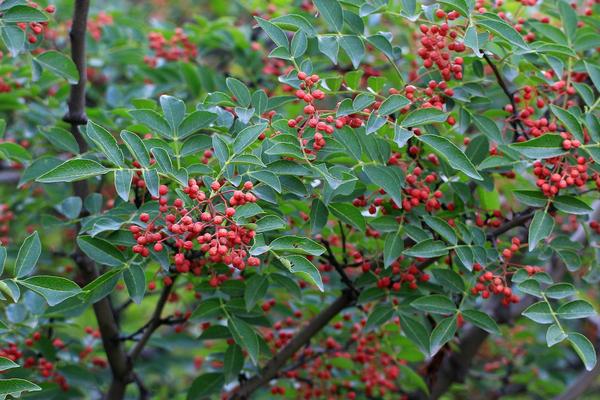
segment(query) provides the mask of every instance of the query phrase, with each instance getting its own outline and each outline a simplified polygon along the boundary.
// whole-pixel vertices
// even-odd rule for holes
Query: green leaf
[[[350,59],[354,68],[354,69],[358,69],[365,54],[365,48],[362,39],[357,36],[353,35],[344,35],[339,38],[339,43],[342,48],[346,53]]]
[[[143,170],[143,178],[146,184],[146,186],[151,195],[157,197],[159,196],[159,187],[160,181],[158,173],[155,168],[150,170]]]
[[[454,249],[460,261],[467,270],[472,271],[474,261],[474,257],[473,250],[468,246],[456,246]]]
[[[344,24],[343,12],[342,8],[340,4],[337,0],[314,0],[313,3],[317,8],[320,14],[325,20],[330,27],[337,32],[341,32]]]
[[[587,204],[581,200],[574,196],[562,195],[563,196],[558,196],[553,199],[553,205],[559,210],[569,214],[586,215],[593,211],[591,207]]]
[[[529,236],[528,241],[529,251],[534,250],[539,242],[549,237],[554,227],[554,220],[549,214],[542,210],[537,210],[535,213],[531,223],[529,227]]]
[[[142,139],[136,134],[126,130],[123,130],[120,135],[122,139],[133,156],[135,160],[139,162],[142,167],[146,168],[150,168],[150,158],[147,147]]]
[[[42,248],[38,233],[35,231],[25,239],[19,249],[15,263],[14,270],[14,276],[17,278],[25,277],[33,272],[40,256]]]
[[[281,230],[287,228],[288,225],[286,221],[279,217],[275,215],[267,215],[256,221],[256,227],[255,231],[258,233],[271,231],[276,230]]]
[[[118,268],[114,268],[101,275],[83,288],[85,295],[84,299],[91,304],[94,303],[111,294],[122,275],[122,269]]]
[[[159,147],[151,148],[151,153],[152,153],[156,161],[157,166],[159,171],[165,174],[169,174],[174,175],[174,170],[173,165],[170,157],[168,153],[165,149]]]
[[[530,306],[522,312],[522,315],[530,319],[535,322],[542,324],[550,324],[554,322],[554,319],[552,315],[552,311],[548,303],[544,301],[539,302],[535,303]]]
[[[9,359],[4,357],[0,357],[0,372],[8,370],[8,369],[17,368],[19,367],[19,364],[16,363]]]
[[[89,120],[86,127],[86,134],[100,149],[113,164],[123,167],[124,165],[124,157],[122,152],[117,143],[116,139],[105,129],[99,125],[95,124],[93,121]]]
[[[378,110],[379,115],[385,116],[393,113],[410,104],[410,102],[407,98],[403,96],[398,94],[394,94],[385,99],[381,104]]]
[[[447,114],[437,108],[430,107],[432,108],[421,108],[414,110],[407,114],[405,118],[401,121],[400,125],[407,128],[417,126],[435,123],[441,123],[447,121]]]
[[[293,274],[300,276],[304,280],[318,287],[321,292],[323,292],[324,288],[322,280],[320,273],[318,269],[315,265],[303,256],[294,255],[285,257],[284,260],[287,260],[291,265],[289,266],[290,272],[295,273]]]
[[[227,350],[224,356],[223,374],[224,374],[225,383],[231,382],[237,378],[244,365],[244,356],[241,347],[236,344],[228,346]]]
[[[233,149],[235,154],[239,154],[252,144],[257,140],[259,135],[265,131],[267,127],[267,123],[261,123],[261,124],[250,126],[239,132],[236,136],[233,143]]]
[[[62,302],[63,301],[80,293],[81,289],[77,284],[66,278],[55,276],[36,276],[17,281],[19,284],[43,296],[47,300],[48,305],[53,306]]]
[[[221,391],[225,383],[225,379],[223,373],[210,372],[198,376],[192,383],[187,393],[186,400],[204,400]]]
[[[402,198],[401,189],[402,185],[398,176],[389,169],[393,167],[373,165],[363,165],[362,169],[372,183],[384,189],[386,193],[390,196],[396,205],[400,207],[402,204]]]
[[[9,395],[16,398],[20,397],[23,392],[41,391],[43,389],[35,384],[31,382],[24,379],[16,378],[11,378],[9,379],[4,379],[0,380],[0,398],[4,399]]]
[[[546,338],[547,346],[551,347],[567,338],[567,334],[563,332],[563,331],[558,325],[554,324],[553,324],[548,327],[546,334]]]
[[[320,199],[316,198],[312,202],[309,216],[311,232],[314,234],[320,232],[327,222],[328,216],[329,215],[328,210],[324,203]]]
[[[8,159],[20,162],[27,161],[31,160],[31,155],[26,149],[19,145],[15,143],[7,142],[3,142],[5,143],[0,143],[0,158],[4,157]]]
[[[456,315],[455,315],[442,319],[436,326],[431,333],[430,342],[430,355],[432,356],[436,354],[443,346],[453,338],[456,332],[457,328],[457,319]]]
[[[66,79],[71,84],[77,84],[79,81],[79,74],[76,66],[71,59],[62,53],[52,50],[48,50],[34,58],[35,62],[39,63],[43,68],[62,78]]]
[[[438,217],[428,216],[430,215],[425,215],[423,218],[426,224],[436,232],[444,239],[448,242],[453,245],[457,244],[458,239],[454,230],[446,221]]]
[[[408,339],[415,343],[424,353],[429,353],[430,345],[429,337],[429,333],[426,327],[422,323],[415,319],[404,315],[400,315],[400,321],[402,330]]]
[[[444,289],[459,293],[463,293],[465,291],[465,287],[463,279],[459,274],[450,269],[435,268],[431,270],[431,271],[438,282]]]
[[[159,99],[164,116],[167,122],[170,127],[170,131],[173,137],[178,137],[178,127],[182,122],[185,116],[186,110],[185,103],[181,100],[172,96],[162,95]]]
[[[575,300],[564,304],[557,309],[557,314],[560,318],[569,320],[570,319],[576,319],[587,318],[596,314],[596,313],[592,305],[588,302],[584,300]]]
[[[540,284],[540,282],[534,279],[526,279],[518,284],[517,286],[520,291],[526,294],[527,294],[541,298],[542,296],[542,292]]]
[[[430,239],[426,239],[403,251],[403,254],[407,256],[413,257],[434,258],[443,256],[448,254],[449,248],[443,242]]]
[[[252,361],[256,365],[258,365],[260,347],[259,349],[259,340],[258,336],[252,327],[245,322],[234,316],[228,316],[228,327],[236,343],[247,351]]]
[[[0,276],[1,276],[4,270],[7,255],[7,251],[5,247],[1,246],[0,247]]]
[[[339,45],[337,37],[329,36],[318,36],[318,45],[319,51],[328,57],[332,62],[332,63],[337,65],[337,59],[339,51]]]
[[[283,27],[283,29],[290,30],[301,30],[305,32],[309,37],[314,37],[317,33],[315,29],[309,20],[303,16],[298,14],[289,14],[270,19],[271,22]]]
[[[471,162],[460,149],[446,138],[440,136],[429,134],[417,136],[418,139],[430,146],[441,156],[447,160],[451,167],[464,173],[471,178],[478,180],[484,180],[477,171]]]
[[[537,190],[513,190],[513,193],[520,202],[529,206],[536,207],[543,207],[548,203],[548,198],[543,195],[543,193]]]
[[[226,79],[226,84],[229,89],[236,98],[238,103],[239,104],[244,107],[248,107],[251,102],[251,95],[249,90],[247,86],[242,82],[234,78],[230,77]]]
[[[259,23],[258,24],[265,32],[271,39],[274,43],[286,49],[290,46],[289,45],[287,36],[283,30],[271,22],[261,18],[255,16],[255,20]]]
[[[384,267],[386,268],[390,266],[401,255],[404,248],[404,242],[400,230],[387,235],[384,245],[383,255],[384,257]]]
[[[139,122],[147,127],[152,131],[157,133],[165,138],[169,139],[173,139],[172,131],[168,122],[159,114],[155,111],[150,109],[140,109],[128,111],[130,115]]]
[[[134,264],[123,270],[123,278],[128,292],[130,297],[136,304],[140,304],[144,297],[145,292],[146,288],[146,279],[144,269],[139,264]]]
[[[439,295],[430,295],[421,297],[411,302],[410,305],[418,310],[434,314],[453,314],[456,310],[456,305],[447,297],[443,295]]]
[[[3,12],[2,19],[4,23],[31,22],[44,22],[48,20],[47,15],[35,8],[29,6],[23,5],[16,5]]]
[[[212,298],[201,301],[192,313],[189,320],[203,320],[211,318],[221,314],[223,310],[221,302],[218,298]]]
[[[70,159],[61,164],[45,174],[36,179],[37,182],[45,183],[70,182],[82,180],[103,175],[111,171],[95,161],[84,159]]]
[[[124,264],[125,260],[121,252],[113,245],[109,242],[100,238],[94,238],[90,236],[79,236],[76,240],[79,247],[85,254],[97,263],[113,267],[118,267]]]
[[[477,310],[472,309],[468,310],[461,311],[461,312],[465,320],[482,329],[490,333],[499,335],[500,331],[498,326],[496,322],[487,314]]]
[[[15,25],[4,25],[0,31],[3,42],[10,51],[12,57],[16,57],[24,48],[25,44],[26,34],[24,30]]]
[[[545,293],[546,296],[553,299],[560,299],[573,296],[576,294],[575,288],[572,284],[568,283],[556,283],[546,288]]]
[[[478,129],[486,136],[490,139],[500,144],[504,142],[501,132],[496,123],[491,119],[479,114],[471,114],[471,118]]]
[[[50,144],[57,148],[57,149],[67,151],[71,153],[76,154],[80,151],[78,143],[70,132],[64,129],[57,127],[52,127],[47,129],[40,129],[40,133],[48,140]]]
[[[512,144],[511,147],[518,151],[526,157],[532,159],[541,159],[552,158],[566,153],[562,146],[563,139],[560,135],[550,134],[545,134],[536,138],[523,142]]]
[[[577,29],[577,14],[573,9],[570,4],[564,1],[559,1],[557,3],[563,26],[564,31],[570,41],[574,39]]]
[[[521,35],[510,25],[493,14],[486,13],[481,15],[479,20],[477,21],[478,25],[483,27],[492,33],[504,39],[510,43],[523,50],[528,50],[529,48]]]
[[[330,203],[328,207],[331,212],[334,215],[343,222],[348,224],[354,227],[360,231],[364,232],[366,228],[365,220],[359,209],[351,204],[345,203]]]
[[[596,352],[591,342],[583,335],[579,333],[575,332],[569,332],[568,335],[568,339],[576,353],[582,361],[587,371],[591,371],[595,367],[597,360]]]
[[[315,256],[319,256],[325,252],[325,248],[318,243],[310,239],[303,237],[291,235],[280,237],[272,241],[269,246],[271,250],[278,252],[285,252],[301,254],[307,254]]]
[[[591,64],[588,63],[584,61],[585,67],[594,85],[599,92],[600,90],[600,69],[597,65]]]
[[[71,196],[64,199],[59,205],[55,206],[56,210],[69,219],[74,219],[78,217],[82,209],[83,203],[80,197]]]
[[[191,113],[186,117],[182,121],[178,128],[178,136],[180,140],[185,138],[201,129],[209,127],[213,123],[217,120],[218,116],[217,114],[211,112],[198,110]]]
[[[393,316],[394,312],[394,308],[388,303],[378,303],[373,309],[369,315],[364,329],[368,331],[380,326],[389,320]]]
[[[268,278],[264,275],[254,274],[246,282],[246,287],[244,293],[244,298],[246,305],[246,310],[248,311],[252,310],[258,301],[262,300],[265,296],[269,286]]]
[[[306,52],[308,45],[307,35],[303,31],[299,30],[294,35],[291,42],[291,54],[293,58],[297,59],[301,57]]]
[[[116,170],[114,174],[114,179],[115,189],[120,198],[125,201],[128,201],[134,172],[131,170]]]
[[[550,108],[553,114],[558,118],[568,131],[572,134],[582,143],[584,142],[584,134],[581,125],[576,117],[569,111],[554,105],[550,104]]]

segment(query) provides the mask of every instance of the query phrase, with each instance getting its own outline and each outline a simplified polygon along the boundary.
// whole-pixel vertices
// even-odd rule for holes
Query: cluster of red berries
[[[301,81],[300,88],[295,92],[295,96],[306,103],[303,112],[308,118],[306,120],[304,115],[300,115],[293,119],[288,120],[288,127],[297,129],[298,135],[303,141],[305,147],[308,143],[308,139],[303,138],[304,131],[308,128],[313,128],[315,132],[313,138],[313,149],[317,151],[323,148],[326,143],[323,134],[331,135],[334,131],[334,126],[330,125],[335,122],[334,117],[330,115],[327,118],[321,119],[315,101],[324,100],[325,94],[323,91],[316,88],[321,78],[316,74],[310,75],[303,72],[299,72],[297,76]]]
[[[394,392],[394,398],[405,399],[396,383],[400,373],[400,365],[405,364],[405,360],[397,360],[392,355],[385,353],[383,343],[385,333],[363,332],[367,320],[363,318],[359,323],[343,324],[345,328],[350,330],[351,345],[356,345],[356,349],[351,352],[345,349],[349,345],[344,345],[330,335],[322,340],[320,353],[327,354],[327,357],[319,356],[319,352],[312,347],[307,347],[297,355],[297,358],[309,360],[296,369],[285,372],[284,378],[297,380],[298,397],[303,399],[324,398],[338,398],[343,392],[343,397],[349,399],[357,398],[357,390],[363,391],[368,397],[381,397]],[[329,362],[330,359],[345,359],[353,362],[354,368],[348,371],[349,376],[341,381],[333,380],[335,365]],[[302,379],[303,375],[320,380],[318,385],[309,384]],[[347,313],[344,317],[344,322],[352,321]],[[356,379],[351,377],[360,375],[360,388]]]
[[[65,377],[55,370],[55,364],[42,357],[37,358],[33,357],[28,357],[23,361],[25,361],[23,367],[26,368],[33,368],[37,369],[41,377],[46,378],[50,378],[55,383],[64,391],[69,391],[69,386]]]
[[[37,43],[39,39],[45,32],[48,26],[47,20],[42,22],[32,22],[28,23],[22,22],[17,23],[17,26],[22,30],[27,33],[27,39],[29,43],[33,44]],[[55,12],[55,5],[49,5],[43,9],[44,11],[51,14]],[[29,1],[28,6],[34,8],[40,8],[37,4]]]
[[[146,212],[140,215],[140,224],[132,225],[130,229],[137,243],[133,247],[133,251],[146,257],[150,254],[149,245],[157,252],[163,251],[165,243],[177,250],[173,261],[178,272],[183,273],[190,271],[194,265],[186,256],[185,251],[192,251],[198,243],[200,252],[207,255],[207,259],[213,263],[223,263],[241,270],[248,266],[257,266],[261,263],[258,258],[249,256],[247,250],[255,234],[253,230],[236,224],[232,218],[236,212],[236,207],[249,203],[254,203],[257,199],[250,191],[253,187],[252,182],[245,182],[241,190],[232,189],[224,190],[219,182],[215,181],[210,185],[211,194],[206,192],[202,181],[191,179],[183,190],[193,204],[188,207],[181,198],[176,198],[169,204],[168,187],[162,184],[159,189],[158,213],[153,219]]]
[[[299,137],[302,138],[303,146],[307,145],[309,140],[303,137],[304,132],[309,128],[314,129],[313,141],[312,145],[313,149],[304,149],[307,154],[319,151],[326,145],[325,135],[332,135],[335,129],[340,129],[347,125],[353,128],[357,128],[363,125],[365,117],[359,113],[335,118],[332,114],[331,110],[319,110],[316,101],[320,101],[325,99],[325,93],[321,90],[316,88],[321,79],[317,74],[309,75],[303,72],[297,73],[298,79],[302,81],[299,89],[295,91],[295,96],[306,103],[303,109],[303,115],[300,115],[295,118],[288,120],[288,127],[296,129]],[[362,111],[367,115],[372,111],[368,108]],[[330,114],[325,116],[321,114]]]
[[[479,227],[490,226],[488,227],[496,228],[500,226],[505,219],[505,218],[500,210],[494,210],[490,213],[482,214],[477,212],[475,215],[475,224]]]
[[[9,235],[10,223],[14,218],[14,214],[9,208],[8,204],[0,204],[0,244],[3,246],[7,246],[9,242]]]
[[[103,27],[106,26],[112,25],[114,21],[112,16],[101,10],[97,15],[89,19],[87,23],[87,29],[90,34],[95,41],[99,41],[102,37]]]
[[[160,32],[152,32],[148,35],[149,45],[150,49],[154,52],[154,55],[145,57],[144,60],[149,66],[156,67],[160,58],[167,61],[189,61],[193,59],[198,55],[198,51],[195,45],[190,41],[188,37],[181,28],[176,28],[173,36],[168,39]]]
[[[564,157],[558,157],[541,161],[536,161],[533,165],[533,174],[537,177],[536,184],[542,191],[545,196],[552,197],[556,195],[563,189],[574,186],[581,188],[584,187],[590,178],[587,172],[588,167],[586,158],[582,156],[578,156],[574,165],[567,162]],[[600,187],[600,177],[596,177],[595,180],[598,187]]]
[[[399,291],[403,283],[407,283],[409,289],[414,290],[418,289],[418,282],[428,282],[431,276],[417,268],[415,264],[410,265],[405,271],[402,270],[399,262],[396,261],[391,264],[392,274],[394,275],[398,275],[400,279],[396,280],[392,283],[391,288],[394,291]]]
[[[506,248],[502,251],[502,255],[506,261],[511,259],[515,253],[519,251],[521,245],[521,241],[518,237],[514,237],[511,239],[511,243],[510,247]]]
[[[503,277],[494,274],[490,271],[487,271],[479,276],[478,281],[471,289],[471,293],[475,296],[481,295],[483,299],[489,298],[491,294],[500,295],[504,296],[501,302],[503,305],[507,306],[512,303],[518,303],[520,300],[519,296],[513,294],[512,289],[508,286],[506,284]]]
[[[432,212],[440,209],[442,204],[439,200],[443,197],[443,193],[439,190],[432,190],[429,185],[435,184],[438,178],[435,172],[431,172],[422,179],[423,171],[421,167],[415,167],[411,173],[407,174],[406,179],[407,187],[403,189],[405,195],[402,204],[403,209],[408,212],[413,208],[421,204],[424,204],[427,211]]]
[[[465,45],[461,42],[457,42],[458,32],[454,30],[446,22],[439,25],[428,26],[424,25],[419,26],[422,35],[420,41],[421,47],[417,51],[418,56],[423,60],[423,66],[428,69],[432,68],[435,64],[439,70],[444,81],[449,81],[453,77],[457,80],[461,80],[463,75],[463,59],[459,57],[452,58],[451,52],[460,53],[465,50]],[[446,18],[449,20],[457,19],[459,15],[455,10],[447,14],[439,8],[435,14],[440,18]]]
[[[52,378],[52,381],[59,385],[62,390],[67,391],[69,388],[65,378],[55,370],[55,364],[42,357],[38,358],[31,356],[24,359],[23,368],[37,368],[41,377],[44,378]],[[24,355],[23,351],[19,349],[16,343],[12,342],[8,342],[6,347],[0,348],[0,356],[9,359],[14,362],[18,362]],[[41,339],[41,332],[34,332],[31,338],[27,338],[25,341],[25,345],[29,347]],[[54,346],[58,348],[62,348],[62,346]]]

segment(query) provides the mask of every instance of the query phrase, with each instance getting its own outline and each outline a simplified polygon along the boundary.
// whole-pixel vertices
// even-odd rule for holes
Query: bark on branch
[[[355,293],[350,289],[345,289],[342,293],[330,306],[325,309],[313,319],[278,353],[272,358],[268,362],[259,374],[241,384],[235,393],[232,394],[231,399],[241,400],[242,399],[248,399],[252,393],[278,375],[288,360],[292,358],[294,354],[304,346],[339,313],[344,309],[352,304],[356,299]]]
[[[85,110],[86,100],[86,34],[88,13],[90,4],[90,0],[75,0],[73,19],[69,35],[71,43],[71,57],[77,68],[79,75],[79,80],[77,84],[71,85],[70,96],[68,102],[68,111],[63,119],[71,125],[71,130],[79,145],[81,153],[87,151],[87,144],[79,130],[79,126],[88,123]],[[119,338],[119,327],[115,319],[114,311],[109,298],[105,297],[93,305],[103,345],[112,374],[112,381],[108,391],[104,397],[108,400],[118,400],[124,398],[126,386],[133,381],[129,359]],[[81,272],[85,283],[90,283],[100,275],[94,262],[77,247],[73,257]],[[89,194],[89,187],[86,181],[74,182],[73,187],[75,194],[84,200]]]

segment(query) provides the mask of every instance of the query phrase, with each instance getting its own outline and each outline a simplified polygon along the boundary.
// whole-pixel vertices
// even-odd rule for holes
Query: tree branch
[[[512,93],[509,90],[503,78],[496,65],[492,61],[486,53],[482,51],[483,57],[487,63],[491,68],[495,76],[498,83],[505,94],[508,98],[510,102],[513,109],[512,114],[512,119],[510,123],[514,130],[517,135],[519,126],[521,128],[521,132],[525,138],[529,138],[524,128],[519,119],[517,111],[517,106]]]
[[[89,0],[76,0],[71,29],[69,34],[71,43],[71,57],[77,68],[79,75],[79,80],[77,84],[71,86],[70,96],[68,102],[68,110],[63,120],[71,124],[71,131],[77,140],[81,152],[87,151],[87,144],[79,130],[79,126],[88,123],[85,111],[86,88],[86,34],[88,13],[90,4]],[[112,374],[112,382],[104,398],[108,400],[118,400],[124,398],[126,386],[134,379],[131,375],[131,367],[124,349],[119,339],[119,329],[109,297],[105,297],[93,305],[104,348]],[[86,283],[90,283],[100,275],[94,262],[78,248],[72,257],[78,266]],[[89,195],[89,187],[86,181],[80,181],[73,184],[74,193],[83,200]]]
[[[168,300],[174,285],[175,280],[178,276],[173,276],[173,281],[171,285],[166,285],[164,286],[160,297],[156,305],[152,316],[148,323],[138,330],[139,333],[143,332],[142,336],[130,352],[129,354],[129,358],[132,363],[136,361],[135,360],[141,353],[154,331],[160,327],[163,323],[161,316],[163,310]]]
[[[251,394],[277,376],[289,359],[291,359],[296,352],[305,345],[339,313],[344,309],[352,304],[356,300],[356,296],[352,290],[346,288],[342,293],[333,303],[314,318],[278,353],[270,359],[260,373],[247,381],[243,382],[232,395],[231,399],[241,400],[250,398]]]

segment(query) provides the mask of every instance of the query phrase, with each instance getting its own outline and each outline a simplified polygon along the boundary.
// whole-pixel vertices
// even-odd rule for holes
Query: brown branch
[[[494,240],[502,234],[507,232],[512,229],[516,227],[522,226],[534,216],[535,209],[531,207],[519,213],[514,215],[512,219],[495,229],[488,233],[486,236],[488,240]]]
[[[521,132],[525,138],[529,138],[524,128],[519,119],[517,110],[517,106],[512,93],[509,90],[501,74],[496,66],[485,52],[483,52],[483,56],[487,63],[491,68],[495,76],[498,83],[502,90],[508,98],[510,102],[513,109],[512,114],[512,118],[514,118],[509,121],[514,130],[516,135],[518,133],[518,128],[521,127]]]
[[[278,353],[269,360],[259,374],[242,383],[230,397],[237,400],[248,399],[258,389],[277,376],[288,360],[292,358],[297,351],[310,342],[311,338],[319,332],[338,314],[347,307],[353,304],[356,299],[354,292],[347,288],[333,303],[314,318]]]
[[[141,353],[152,335],[164,322],[161,318],[162,312],[168,300],[174,285],[174,282],[177,276],[173,276],[173,281],[171,285],[166,285],[164,286],[160,297],[156,305],[152,316],[148,323],[143,326],[138,332],[143,332],[142,336],[130,352],[129,355],[130,360],[132,364]]]
[[[88,13],[90,4],[89,0],[77,0],[75,4],[72,25],[69,35],[71,43],[71,57],[77,68],[79,75],[79,80],[77,84],[71,86],[70,96],[68,102],[68,111],[63,119],[71,125],[71,130],[79,145],[81,153],[87,151],[87,144],[79,130],[79,126],[88,123],[85,111],[86,89],[86,34]],[[124,398],[126,386],[133,380],[130,363],[119,339],[119,329],[109,297],[105,297],[93,305],[94,310],[101,336],[103,345],[112,374],[112,382],[104,398],[110,400],[118,400]],[[94,262],[78,248],[72,257],[78,266],[86,283],[90,283],[100,275]],[[83,200],[89,195],[89,187],[86,181],[80,181],[73,184],[74,193]]]

